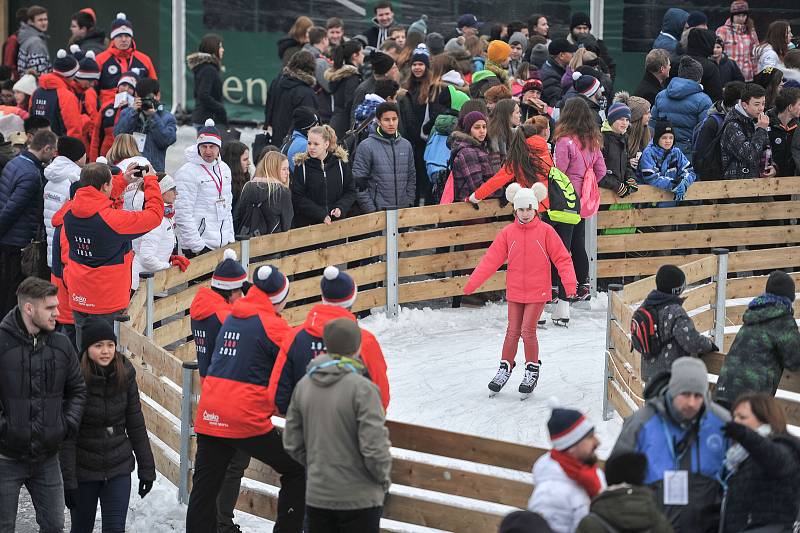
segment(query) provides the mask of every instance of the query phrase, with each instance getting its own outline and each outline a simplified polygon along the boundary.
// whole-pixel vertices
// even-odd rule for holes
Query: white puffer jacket
[[[205,247],[217,249],[235,241],[232,212],[232,181],[230,168],[219,158],[212,164],[207,163],[199,156],[197,145],[191,145],[185,149],[186,162],[174,175],[178,194],[175,204],[175,223],[180,236],[181,248],[197,253]],[[220,176],[222,181],[222,192],[218,191]]]
[[[568,477],[560,465],[547,453],[537,460],[533,468],[533,482],[535,487],[528,504],[528,510],[540,514],[548,523],[551,529],[557,533],[573,533],[582,519],[589,514],[591,500],[587,492],[576,482]],[[598,473],[603,489],[606,485],[605,478],[602,470],[598,469]]]
[[[171,267],[169,259],[173,252],[176,242],[176,237],[173,219],[164,216],[159,226],[137,239],[133,241],[134,258],[132,266],[132,280],[131,289],[136,290],[139,285],[139,274],[143,272],[157,272]]]
[[[44,205],[44,221],[47,239],[47,265],[52,268],[52,245],[54,230],[52,223],[52,219],[55,214],[69,198],[70,185],[80,179],[81,168],[69,158],[62,156],[58,156],[44,169],[44,175],[47,180],[43,193]]]

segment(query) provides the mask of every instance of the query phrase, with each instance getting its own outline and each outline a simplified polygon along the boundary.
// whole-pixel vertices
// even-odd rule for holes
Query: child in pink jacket
[[[512,371],[520,337],[523,341],[526,363],[524,376],[518,392],[530,394],[538,381],[540,365],[538,354],[537,323],[545,305],[551,298],[551,261],[556,267],[570,296],[575,297],[577,283],[570,255],[555,230],[538,218],[538,203],[547,197],[547,189],[542,183],[535,183],[532,188],[525,188],[514,182],[506,189],[506,197],[514,206],[515,220],[499,233],[474,271],[464,289],[464,294],[470,295],[501,267],[504,263],[508,263],[506,278],[506,294],[508,305],[508,324],[499,370],[488,386],[493,395],[501,390],[509,378]]]

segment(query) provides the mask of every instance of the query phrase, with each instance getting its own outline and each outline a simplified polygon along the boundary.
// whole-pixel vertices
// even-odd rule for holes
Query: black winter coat
[[[0,454],[17,460],[32,461],[44,459],[56,453],[63,440],[78,431],[86,399],[86,387],[78,365],[78,359],[70,342],[66,336],[57,333],[43,332],[34,337],[30,335],[24,325],[19,309],[15,307],[5,317],[0,325]]]
[[[539,77],[543,85],[543,89],[541,95],[541,99],[549,105],[554,107],[561,99],[563,94],[561,84],[561,79],[566,72],[564,67],[560,66],[551,55],[539,71]]]
[[[703,74],[700,82],[703,87],[703,91],[711,98],[712,102],[716,102],[722,98],[722,86],[719,69],[718,65],[712,60],[708,59],[712,54],[716,37],[713,31],[709,30],[695,28],[689,34],[687,44],[686,55],[694,59],[700,63],[703,69]],[[680,60],[679,58],[672,62],[670,73],[670,77],[676,77]]]
[[[333,100],[333,111],[330,125],[335,131],[338,139],[342,139],[352,125],[351,116],[353,109],[353,103],[356,89],[361,82],[361,77],[356,67],[351,65],[345,65],[338,69],[330,69],[325,72],[325,78],[330,82],[330,90]]]
[[[628,178],[635,178],[633,170],[629,164],[629,159],[627,151],[627,136],[618,134],[611,129],[605,122],[602,129],[603,141],[602,153],[605,161],[607,171],[606,175],[601,178],[598,185],[616,192],[620,189],[621,184],[626,182]]]
[[[278,185],[271,193],[267,184],[259,181],[249,181],[244,187],[233,212],[234,227],[237,235],[248,235],[252,237],[287,231],[292,228],[293,212],[292,198],[290,190]]]
[[[728,484],[724,508],[723,533],[733,533],[766,525],[781,524],[790,532],[800,504],[800,441],[788,434],[776,435],[765,438],[747,428],[744,440],[740,443],[749,452],[749,456],[727,480]]]
[[[186,62],[194,76],[194,90],[195,106],[191,118],[193,124],[204,124],[206,119],[211,118],[218,124],[227,124],[228,120],[226,111],[223,103],[222,86],[219,61],[209,53],[198,52],[189,55]]]
[[[120,391],[116,385],[117,378],[113,368],[108,367],[104,369],[90,363],[91,373],[87,380],[88,397],[78,433],[65,441],[60,453],[60,460],[65,489],[76,489],[79,482],[100,481],[131,473],[137,461],[139,480],[154,481],[156,477],[154,460],[141,407],[135,368],[125,357],[117,353],[116,357],[122,357],[127,374],[127,388]]]
[[[666,87],[650,72],[646,72],[633,94],[637,96],[645,99],[653,106],[655,102],[656,95]]]
[[[756,128],[754,120],[739,111],[737,106],[727,114],[723,127],[723,131],[720,138],[722,168],[723,172],[723,179],[759,178],[761,170],[761,159],[764,151],[770,144],[769,134],[766,129]]]
[[[732,81],[739,81],[744,82],[744,78],[736,61],[732,60],[726,55],[723,53],[720,59],[719,63],[717,63],[720,74],[720,83],[723,88],[728,83]]]
[[[787,176],[793,176],[797,175],[796,164],[792,152],[792,146],[794,139],[797,135],[798,121],[794,120],[790,121],[788,128],[784,127],[777,115],[776,110],[774,109],[767,113],[770,119],[770,127],[769,136],[772,154],[778,177]]]
[[[0,245],[22,248],[32,241],[43,224],[42,175],[44,165],[30,152],[24,151],[7,163],[0,177]]]
[[[74,41],[74,44],[78,44],[81,50],[85,53],[92,50],[96,56],[108,48],[105,32],[102,30],[95,29],[90,32],[84,37]]]
[[[304,106],[317,110],[317,100],[314,88],[316,81],[314,75],[305,72],[284,68],[281,75],[270,84],[266,105],[264,128],[272,126],[272,143],[277,146],[281,146],[285,137],[292,131],[292,117],[294,109]]]
[[[311,157],[305,152],[295,156],[295,166],[290,186],[294,211],[293,227],[297,228],[322,223],[332,210],[339,208],[344,218],[356,199],[356,193],[351,170],[346,157],[342,160],[334,154],[329,154],[324,162]]]

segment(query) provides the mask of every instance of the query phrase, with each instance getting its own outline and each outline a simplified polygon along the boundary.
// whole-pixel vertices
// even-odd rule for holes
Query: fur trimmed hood
[[[200,65],[206,63],[215,65],[218,68],[220,68],[220,63],[219,58],[207,53],[203,52],[194,52],[196,53],[189,54],[186,58],[186,62],[189,69],[193,70]]]
[[[334,159],[339,159],[343,163],[348,163],[348,154],[346,150],[340,146],[337,146],[332,153],[329,153],[324,162],[326,166]],[[295,154],[294,161],[296,165],[301,165],[312,158],[310,156],[306,151]]]
[[[282,74],[296,79],[312,87],[316,84],[316,79],[313,73],[308,73],[298,70],[292,69],[288,67],[283,67]]]
[[[357,74],[359,73],[358,68],[352,65],[346,64],[337,70],[332,68],[325,71],[324,76],[327,81],[332,82],[337,82]]]

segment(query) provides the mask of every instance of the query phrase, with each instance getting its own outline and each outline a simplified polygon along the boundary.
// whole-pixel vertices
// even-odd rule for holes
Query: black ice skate
[[[509,367],[508,361],[501,361],[499,368],[495,376],[488,385],[490,392],[490,398],[497,394],[505,385],[510,377],[513,366]]]
[[[527,399],[533,391],[538,382],[540,367],[540,363],[527,363],[526,365],[523,379],[519,386],[519,391],[522,395],[521,400]]]

